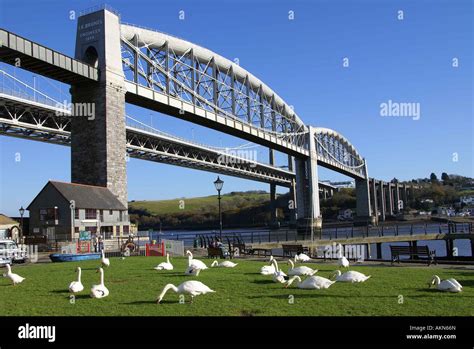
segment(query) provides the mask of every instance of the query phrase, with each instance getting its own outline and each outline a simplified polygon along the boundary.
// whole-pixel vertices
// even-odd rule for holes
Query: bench
[[[428,262],[428,266],[433,263],[437,264],[436,259],[435,251],[430,251],[428,246],[394,246],[390,245],[391,255],[391,261],[392,265],[396,260],[400,264],[400,256],[405,255],[412,257],[427,257]]]
[[[302,245],[286,244],[282,244],[283,253],[283,257],[287,256],[291,258],[292,256],[293,258],[293,253],[296,254],[303,253],[304,251],[304,249]]]
[[[265,256],[273,254],[271,249],[259,248],[253,248],[248,250],[248,254],[252,254],[253,255],[257,254],[259,257],[262,253]]]
[[[208,247],[207,250],[208,254],[208,258],[220,258],[225,259],[225,257],[223,253],[223,249],[214,247]]]
[[[232,254],[236,254],[235,253],[237,250],[239,255],[248,254],[248,252],[249,252],[244,243],[233,243],[232,246]]]

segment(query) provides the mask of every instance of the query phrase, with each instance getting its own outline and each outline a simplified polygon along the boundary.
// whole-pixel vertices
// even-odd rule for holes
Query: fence
[[[313,232],[313,238],[321,240],[331,240],[367,237],[400,236],[436,234],[468,234],[472,233],[472,223],[460,223],[430,224],[410,224],[368,227],[346,227],[315,229]],[[243,231],[223,231],[222,236],[223,240],[230,239],[243,243],[288,242],[311,239],[311,235],[310,231],[300,232],[288,229],[286,230],[265,230]],[[149,232],[153,239],[159,242],[163,239],[183,241],[184,246],[204,247],[209,245],[210,240],[220,236],[218,232],[191,232],[175,233],[171,234],[167,233],[159,234],[155,232]]]

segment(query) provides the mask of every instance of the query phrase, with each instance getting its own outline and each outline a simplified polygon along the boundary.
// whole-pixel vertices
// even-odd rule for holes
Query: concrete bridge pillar
[[[271,225],[273,226],[277,226],[278,222],[278,213],[276,205],[277,196],[276,193],[276,184],[272,183],[270,185],[270,199],[271,219]],[[274,151],[273,149],[269,149],[269,161],[270,165],[274,166]]]
[[[388,184],[387,182],[387,214],[391,216],[395,215],[394,214],[393,189],[393,184],[389,182]]]
[[[378,206],[378,198],[377,191],[376,180],[374,179],[372,179],[369,181],[370,185],[370,190],[372,195],[371,198],[372,209],[372,213],[374,217],[375,223],[378,223],[378,211],[379,213]]]
[[[399,200],[400,202],[400,187],[399,183],[396,183],[395,186],[395,190],[394,188],[395,193],[394,197],[395,203],[394,201],[395,211],[396,213],[400,213]]]
[[[358,179],[360,178],[355,179],[356,193],[356,212],[357,220],[362,222],[366,222],[373,221],[371,206],[370,194],[369,181],[366,161],[364,159],[365,165],[365,169],[366,179]]]
[[[378,198],[379,202],[380,212],[379,220],[384,221],[385,221],[386,211],[386,207],[385,192],[384,183],[383,181],[379,181],[379,193]]]
[[[402,187],[402,199],[404,203],[404,208],[409,206],[408,203],[408,193],[407,184],[403,184]]]
[[[296,181],[293,181],[290,188],[289,193],[289,201],[288,205],[290,213],[290,223],[292,226],[296,225],[297,215],[297,210],[296,189]],[[293,156],[289,155],[288,156],[288,167],[289,171],[293,171],[294,169],[294,165]]]
[[[299,228],[309,228],[312,226],[319,229],[322,225],[322,218],[320,213],[317,157],[315,139],[315,132],[314,128],[310,126],[309,131],[307,135],[310,155],[308,159],[295,158],[296,188],[297,208],[297,222]]]
[[[118,16],[105,9],[78,17],[75,54],[75,58],[86,62],[100,69],[100,82],[86,82],[73,85],[71,91],[74,112],[71,125],[71,181],[77,183],[108,187],[127,208],[126,140],[125,109],[125,88],[121,57],[120,21]],[[94,112],[79,116],[86,110]]]

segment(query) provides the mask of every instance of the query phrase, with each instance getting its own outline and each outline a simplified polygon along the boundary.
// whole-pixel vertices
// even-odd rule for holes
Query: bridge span
[[[292,212],[301,227],[320,227],[322,222],[319,203],[320,188],[328,189],[319,182],[318,166],[322,166],[355,179],[357,202],[357,219],[365,223],[377,221],[379,215],[376,203],[385,192],[383,182],[378,183],[369,179],[367,163],[348,139],[331,129],[306,125],[289,104],[261,80],[237,64],[204,47],[161,32],[123,23],[116,12],[105,8],[83,12],[78,19],[75,54],[73,58],[4,29],[0,30],[0,60],[33,72],[71,85],[71,100],[73,105],[92,104],[96,107],[94,121],[80,115],[51,117],[43,117],[45,107],[30,102],[21,115],[11,112],[11,107],[23,103],[14,96],[3,95],[4,112],[1,121],[1,132],[5,135],[33,139],[71,146],[71,182],[107,186],[123,204],[127,205],[126,165],[127,155],[140,158],[213,171],[270,183],[271,197],[276,198],[276,185],[289,187]],[[223,154],[185,140],[127,124],[125,106],[127,102],[166,114],[250,141],[270,149],[270,164],[236,161],[241,160],[231,156],[224,162],[217,160]],[[274,150],[288,154],[288,171],[274,166]],[[386,192],[392,198],[392,188]]]

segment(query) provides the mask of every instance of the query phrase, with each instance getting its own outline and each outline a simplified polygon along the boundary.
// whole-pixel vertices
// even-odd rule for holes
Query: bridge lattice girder
[[[269,183],[274,183],[281,186],[290,187],[295,177],[294,173],[280,168],[260,163],[250,159],[237,156],[230,152],[224,152],[197,144],[160,132],[141,129],[139,125],[134,124],[126,126],[127,151],[131,157],[219,173]],[[70,145],[70,132],[71,116],[68,110],[60,109],[46,104],[34,102],[30,100],[0,93],[0,134],[16,137],[64,145]]]
[[[349,176],[357,178],[367,178],[365,159],[361,157],[355,148],[344,136],[333,130],[326,128],[315,128],[315,138],[317,158],[318,164],[335,170],[343,173]]]
[[[127,80],[167,97],[174,98],[180,102],[206,112],[215,113],[218,117],[227,119],[231,122],[237,121],[251,133],[261,133],[262,139],[273,139],[275,144],[283,144],[305,155],[307,128],[290,106],[260,80],[236,64],[211,51],[186,41],[160,32],[143,29],[128,25],[122,25],[122,57],[124,73]],[[187,111],[184,106],[182,111]]]

